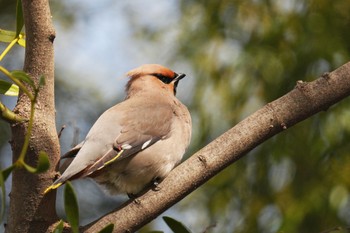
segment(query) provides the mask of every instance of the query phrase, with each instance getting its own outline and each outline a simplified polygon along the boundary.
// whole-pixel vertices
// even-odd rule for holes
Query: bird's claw
[[[153,184],[152,182],[153,185],[152,190],[155,191],[159,191],[160,189],[159,185],[161,181],[161,178],[157,177],[153,180]]]

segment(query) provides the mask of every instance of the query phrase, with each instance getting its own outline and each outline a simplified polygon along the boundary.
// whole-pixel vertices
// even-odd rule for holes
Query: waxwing
[[[136,194],[153,182],[162,180],[181,160],[190,142],[191,134],[191,118],[188,110],[175,96],[178,83],[186,74],[178,74],[167,68],[157,64],[146,64],[130,71],[126,74],[130,78],[126,86],[126,97],[124,101],[112,107],[103,113],[91,128],[84,141],[66,153],[63,157],[75,156],[70,164],[60,177],[51,186],[46,189],[45,193],[60,186],[69,180],[86,177],[92,177],[95,181],[103,186],[112,194],[121,193]]]

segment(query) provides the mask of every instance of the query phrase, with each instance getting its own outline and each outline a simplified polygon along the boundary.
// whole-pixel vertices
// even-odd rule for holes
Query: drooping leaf
[[[0,80],[0,94],[3,94],[9,96],[18,96],[19,91],[19,87],[17,85],[4,81],[5,80]]]
[[[174,233],[191,233],[191,231],[184,225],[180,222],[170,217],[166,216],[164,216],[163,219],[169,227]]]
[[[0,29],[0,42],[11,43],[16,37],[16,32],[14,31],[12,31]],[[20,33],[18,36],[18,40],[17,42],[20,46],[25,47],[25,35],[24,33]]]
[[[36,173],[34,174],[41,173],[47,171],[50,166],[50,164],[48,156],[46,152],[40,151],[39,154],[38,159],[38,163],[36,168],[32,167],[29,165],[23,162],[23,167],[24,165],[25,169],[31,173]]]
[[[112,233],[114,228],[114,224],[110,223],[112,224],[109,224],[100,231],[98,232],[101,233]]]
[[[53,233],[62,233],[63,231],[63,225],[64,227],[63,222],[61,219],[53,231]]]
[[[3,177],[4,181],[6,181],[9,176],[10,175],[12,171],[16,166],[14,163],[13,165],[12,165],[9,167],[1,171],[1,173]]]
[[[0,42],[4,42],[9,43],[14,40],[15,36],[16,36],[16,32],[12,31],[11,31],[0,29]]]
[[[16,33],[15,37],[18,37],[24,25],[23,12],[22,6],[22,2],[21,0],[17,0],[16,13]]]
[[[72,186],[70,182],[67,182],[64,191],[64,206],[67,218],[67,220],[69,223],[71,227],[73,233],[78,233],[79,231],[79,215],[78,204],[76,196]]]
[[[12,75],[19,80],[28,84],[34,89],[35,89],[35,85],[33,80],[28,74],[23,71],[19,70],[15,70],[11,72]]]

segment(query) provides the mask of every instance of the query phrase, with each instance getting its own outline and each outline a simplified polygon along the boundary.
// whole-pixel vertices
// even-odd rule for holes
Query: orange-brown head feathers
[[[163,66],[156,64],[145,64],[128,72],[127,75],[130,79],[126,86],[126,89],[129,97],[134,94],[138,91],[142,90],[152,90],[156,88],[161,88],[165,89],[169,91],[175,95],[177,86],[179,80],[186,76],[183,74],[178,74],[171,70]]]

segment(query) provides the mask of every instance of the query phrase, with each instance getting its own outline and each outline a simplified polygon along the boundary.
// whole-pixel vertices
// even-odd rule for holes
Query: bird
[[[179,164],[190,143],[192,130],[191,117],[188,108],[176,98],[176,91],[179,81],[184,78],[185,74],[175,72],[159,64],[146,64],[127,72],[128,81],[125,88],[126,96],[124,100],[104,112],[93,125],[84,140],[65,154],[61,158],[73,158],[70,164],[58,179],[44,191],[44,194],[59,187],[68,181],[80,178],[91,177],[110,194],[126,194],[130,197],[137,194],[151,184],[157,184],[165,178],[175,166]]]

